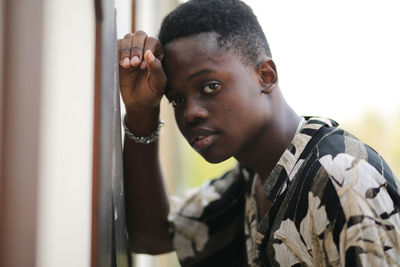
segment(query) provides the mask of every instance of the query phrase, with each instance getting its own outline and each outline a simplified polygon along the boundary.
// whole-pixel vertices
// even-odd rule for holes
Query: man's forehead
[[[203,51],[207,51],[211,53],[221,52],[221,49],[218,43],[219,34],[214,32],[203,32],[205,33],[200,33],[192,36],[184,37],[174,40],[167,44],[165,48],[166,52],[170,51],[186,49],[200,49]]]

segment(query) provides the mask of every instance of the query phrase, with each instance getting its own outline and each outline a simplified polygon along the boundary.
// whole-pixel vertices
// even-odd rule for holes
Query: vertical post
[[[92,223],[92,258],[91,267],[110,267],[114,266],[112,237],[112,220],[111,216],[112,212],[111,183],[111,173],[108,178],[106,172],[109,167],[108,163],[103,160],[102,153],[106,149],[111,153],[111,147],[106,148],[103,142],[106,142],[105,138],[110,136],[104,136],[104,117],[103,105],[107,105],[103,89],[106,85],[111,92],[112,86],[109,76],[111,74],[111,80],[113,80],[113,70],[108,69],[108,74],[105,70],[109,64],[105,61],[110,53],[110,45],[104,41],[105,36],[109,36],[106,26],[110,21],[109,17],[110,8],[113,10],[112,0],[95,0],[96,28],[95,75],[95,101],[94,114],[93,159],[93,174]],[[111,56],[113,52],[111,48]],[[108,77],[108,80],[104,79]]]
[[[4,107],[3,100],[3,85],[4,87],[3,80],[3,70],[4,56],[5,52],[4,49],[5,34],[4,36],[5,24],[6,20],[5,19],[5,2],[6,1],[2,0],[0,2],[0,195],[2,191],[2,170],[2,165],[3,149],[2,145],[3,137],[3,117],[4,113],[3,108]],[[0,225],[2,224],[1,219],[2,209],[1,196],[0,198]]]
[[[120,118],[118,72],[118,50],[117,45],[114,0],[95,0],[96,16],[96,48],[95,71],[95,93],[93,161],[93,200],[92,223],[92,267],[128,267],[130,263],[125,217],[122,162],[122,147]]]
[[[4,74],[2,78],[1,117],[1,178],[0,195],[1,199],[0,218],[0,266],[15,267],[24,266],[28,267],[35,266],[37,195],[38,174],[39,126],[42,65],[42,41],[43,27],[42,22],[43,4],[41,0],[36,1],[24,0],[9,0],[2,3],[4,9],[0,19],[4,22],[2,69]]]
[[[99,134],[99,119],[101,80],[101,47],[102,33],[101,29],[102,23],[102,0],[95,0],[96,31],[95,44],[95,58],[94,101],[94,105],[93,148],[93,169],[92,198],[92,238],[91,242],[92,246],[91,251],[91,267],[95,267],[98,266],[99,240],[99,225],[98,221],[99,205]]]

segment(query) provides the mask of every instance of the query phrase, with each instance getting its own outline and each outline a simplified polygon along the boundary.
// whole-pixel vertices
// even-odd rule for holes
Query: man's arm
[[[168,232],[167,218],[169,210],[168,195],[164,183],[158,155],[158,142],[147,144],[137,143],[125,135],[124,150],[123,154],[124,162],[124,175],[126,198],[127,227],[130,238],[130,246],[132,251],[138,253],[157,254],[169,252],[173,250],[171,239]],[[157,39],[148,36],[143,32],[137,32],[133,34],[127,34],[119,43],[120,83],[121,93],[127,110],[126,123],[131,132],[138,136],[147,136],[156,130],[159,120],[159,106],[166,83],[166,78],[161,65],[163,50]]]

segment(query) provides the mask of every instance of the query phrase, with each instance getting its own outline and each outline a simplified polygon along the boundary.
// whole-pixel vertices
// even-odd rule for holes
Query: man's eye
[[[221,84],[217,83],[213,82],[215,83],[210,83],[204,86],[203,88],[203,92],[207,94],[210,94],[219,89],[220,85]]]
[[[183,99],[179,97],[180,98],[175,98],[170,100],[169,102],[170,102],[175,109],[177,107],[182,103]]]

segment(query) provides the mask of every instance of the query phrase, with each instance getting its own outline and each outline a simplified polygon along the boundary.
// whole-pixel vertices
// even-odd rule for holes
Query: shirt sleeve
[[[335,233],[338,246],[338,255],[341,266],[396,266],[400,261],[400,222],[398,196],[398,187],[392,182],[397,180],[394,176],[386,177],[389,172],[381,172],[367,161],[363,159],[358,159],[346,153],[342,153],[335,156],[327,155],[319,160],[329,175],[337,193],[343,213],[344,218],[335,218],[336,222],[343,220],[343,226],[340,232]],[[327,251],[328,256],[332,254]]]
[[[240,251],[239,255],[242,256],[243,232],[243,186],[245,183],[240,168],[236,168],[217,179],[209,181],[199,188],[189,191],[182,197],[172,197],[170,201],[171,205],[170,212],[168,219],[174,247],[177,253],[180,262],[182,266],[204,266],[209,262],[215,262],[222,258],[232,258],[232,260],[241,261],[232,257],[227,257],[222,254],[235,253],[236,250]]]

